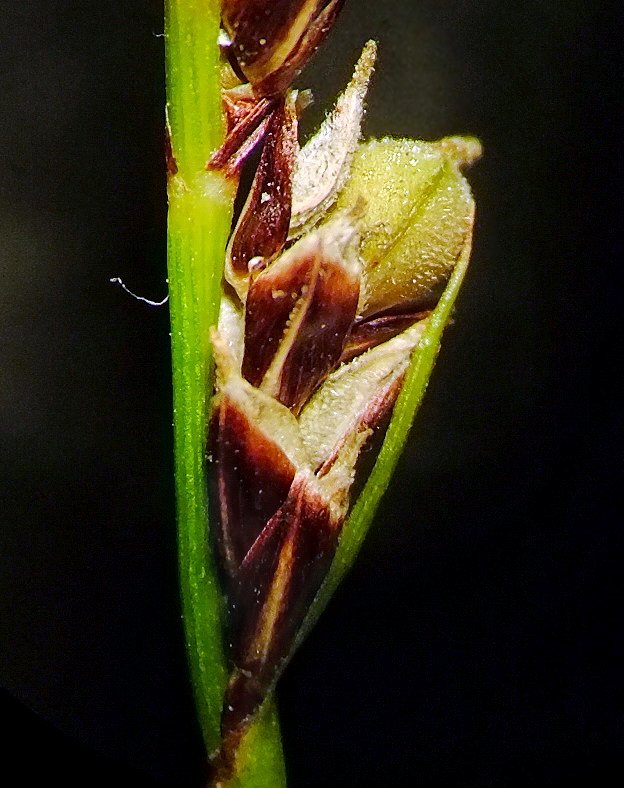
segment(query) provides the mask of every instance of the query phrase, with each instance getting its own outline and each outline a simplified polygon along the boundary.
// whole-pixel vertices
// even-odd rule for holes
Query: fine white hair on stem
[[[163,306],[169,299],[169,293],[161,301],[154,301],[135,293],[129,289],[120,277],[110,277],[109,282],[115,284],[119,284],[123,290],[135,299],[144,302],[150,306],[157,307]]]

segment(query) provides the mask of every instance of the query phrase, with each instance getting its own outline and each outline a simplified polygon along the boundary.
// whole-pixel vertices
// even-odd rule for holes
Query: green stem
[[[220,717],[228,669],[223,640],[223,602],[209,536],[206,466],[206,447],[208,406],[212,385],[212,358],[208,331],[218,320],[224,252],[231,223],[234,187],[219,174],[204,170],[209,155],[222,144],[224,135],[219,74],[220,67],[217,40],[220,21],[219,0],[165,0],[167,115],[177,173],[168,179],[168,263],[172,348],[174,440],[180,584],[187,651],[198,716],[208,754],[214,753],[220,742]],[[285,784],[278,725],[274,704],[270,702],[242,743],[235,784],[252,788],[268,785],[279,786]]]

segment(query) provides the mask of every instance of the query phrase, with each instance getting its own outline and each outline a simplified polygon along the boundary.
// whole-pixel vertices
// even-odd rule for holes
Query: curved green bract
[[[440,348],[441,339],[463,280],[469,262],[470,244],[468,240],[463,250],[443,294],[430,318],[422,339],[413,354],[408,371],[380,452],[375,465],[343,528],[337,552],[328,575],[314,601],[298,636],[295,647],[298,647],[315,623],[347,571],[354,561],[371,524],[380,501],[387,488],[405,444],[412,424],[423,397]]]

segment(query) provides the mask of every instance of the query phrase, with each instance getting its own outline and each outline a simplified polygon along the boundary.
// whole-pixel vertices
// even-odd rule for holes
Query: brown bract
[[[233,154],[227,143],[211,160],[210,166],[222,165],[227,172],[237,172],[251,149],[264,137],[263,151],[252,186],[230,240],[226,254],[225,276],[244,302],[251,270],[262,268],[280,252],[288,239],[293,240],[313,228],[324,218],[348,179],[352,159],[360,137],[366,91],[375,64],[376,50],[375,43],[368,41],[356,66],[352,79],[319,130],[300,151],[297,139],[297,115],[301,94],[290,90],[284,98],[263,103],[271,107],[271,114],[263,118],[248,138],[244,137],[251,127],[246,125],[255,106],[247,90],[239,89],[234,100],[234,91],[228,91],[226,100],[234,136],[237,128],[245,140]]]
[[[224,110],[228,124],[226,139],[220,149],[211,156],[206,165],[207,169],[219,169],[228,177],[237,177],[243,162],[250,152],[263,138],[269,127],[268,117],[275,113],[285,94],[332,27],[344,0],[223,0],[222,21],[228,41],[222,46],[233,68],[227,68],[226,88],[223,92]],[[235,86],[238,77],[242,84]]]
[[[321,469],[313,469],[310,449],[291,410],[241,377],[223,339],[216,333],[212,336],[219,373],[219,392],[214,402],[211,432],[219,512],[217,540],[226,578],[231,614],[231,656],[235,666],[225,706],[224,732],[231,734],[251,716],[277,676],[282,660],[287,656],[300,623],[327,570],[348,506],[349,492],[361,447],[371,432],[370,423],[351,423],[339,446],[334,448],[332,462]]]
[[[245,84],[223,92],[223,103],[227,126],[227,134],[223,145],[211,156],[206,165],[206,169],[222,170],[227,177],[232,178],[238,177],[242,166],[247,157],[264,137],[268,127],[270,117],[278,103],[277,98],[256,98],[249,85]]]
[[[233,614],[237,620],[232,647],[232,657],[236,668],[231,677],[226,698],[225,727],[236,727],[255,711],[257,702],[267,691],[275,676],[275,667],[288,653],[298,626],[318,589],[333,556],[342,519],[341,512],[333,512],[329,501],[311,473],[302,472],[295,477],[286,500],[269,521],[245,558],[231,596],[241,606]]]
[[[290,86],[328,34],[345,0],[224,0],[222,14],[223,24],[231,42],[228,49],[238,68],[252,86],[257,96],[274,96],[283,92]]]
[[[335,226],[314,231],[321,239],[305,238],[260,274],[251,286],[247,301],[245,354],[241,373],[223,338],[213,335],[219,382],[213,409],[211,436],[219,510],[217,537],[230,605],[230,638],[233,669],[225,699],[223,720],[224,748],[233,747],[281,672],[302,621],[329,568],[349,506],[349,495],[363,446],[384,421],[395,401],[412,351],[422,335],[424,321],[358,356],[348,364],[340,363],[345,344],[354,323],[359,291],[359,267],[345,264],[345,247],[358,238],[349,219],[340,217]],[[295,298],[283,290],[284,285],[292,288]]]
[[[274,263],[252,280],[246,303],[245,342],[242,370],[245,378],[291,409],[296,415],[322,380],[336,367],[341,357],[346,339],[354,320],[360,292],[360,266],[357,251],[358,234],[356,225],[349,216],[340,216],[332,222],[304,237]]]
[[[226,278],[236,290],[241,298],[245,297],[251,267],[261,268],[273,259],[282,249],[287,239],[291,214],[292,190],[292,175],[298,149],[297,136],[296,93],[291,90],[286,97],[279,100],[275,109],[266,121],[267,125],[262,153],[252,186],[226,251],[225,272]]]

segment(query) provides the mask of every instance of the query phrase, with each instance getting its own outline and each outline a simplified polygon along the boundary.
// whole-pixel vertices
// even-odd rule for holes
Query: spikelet
[[[479,157],[480,147],[474,139],[450,138],[434,143],[389,139],[360,143],[366,93],[375,62],[376,44],[366,44],[351,81],[316,135],[301,149],[297,137],[298,116],[305,102],[290,85],[329,28],[343,2],[248,2],[226,0],[222,8],[228,55],[242,83],[223,92],[230,133],[224,145],[207,164],[236,176],[253,147],[262,146],[254,179],[228,245],[225,268],[226,285],[218,328],[212,333],[218,380],[211,413],[210,448],[218,513],[217,542],[229,608],[230,675],[222,715],[223,746],[215,763],[216,773],[227,780],[238,742],[290,657],[301,623],[330,568],[349,509],[351,489],[362,464],[362,451],[384,429],[402,385],[412,355],[458,259],[471,243],[475,204],[461,168]]]

